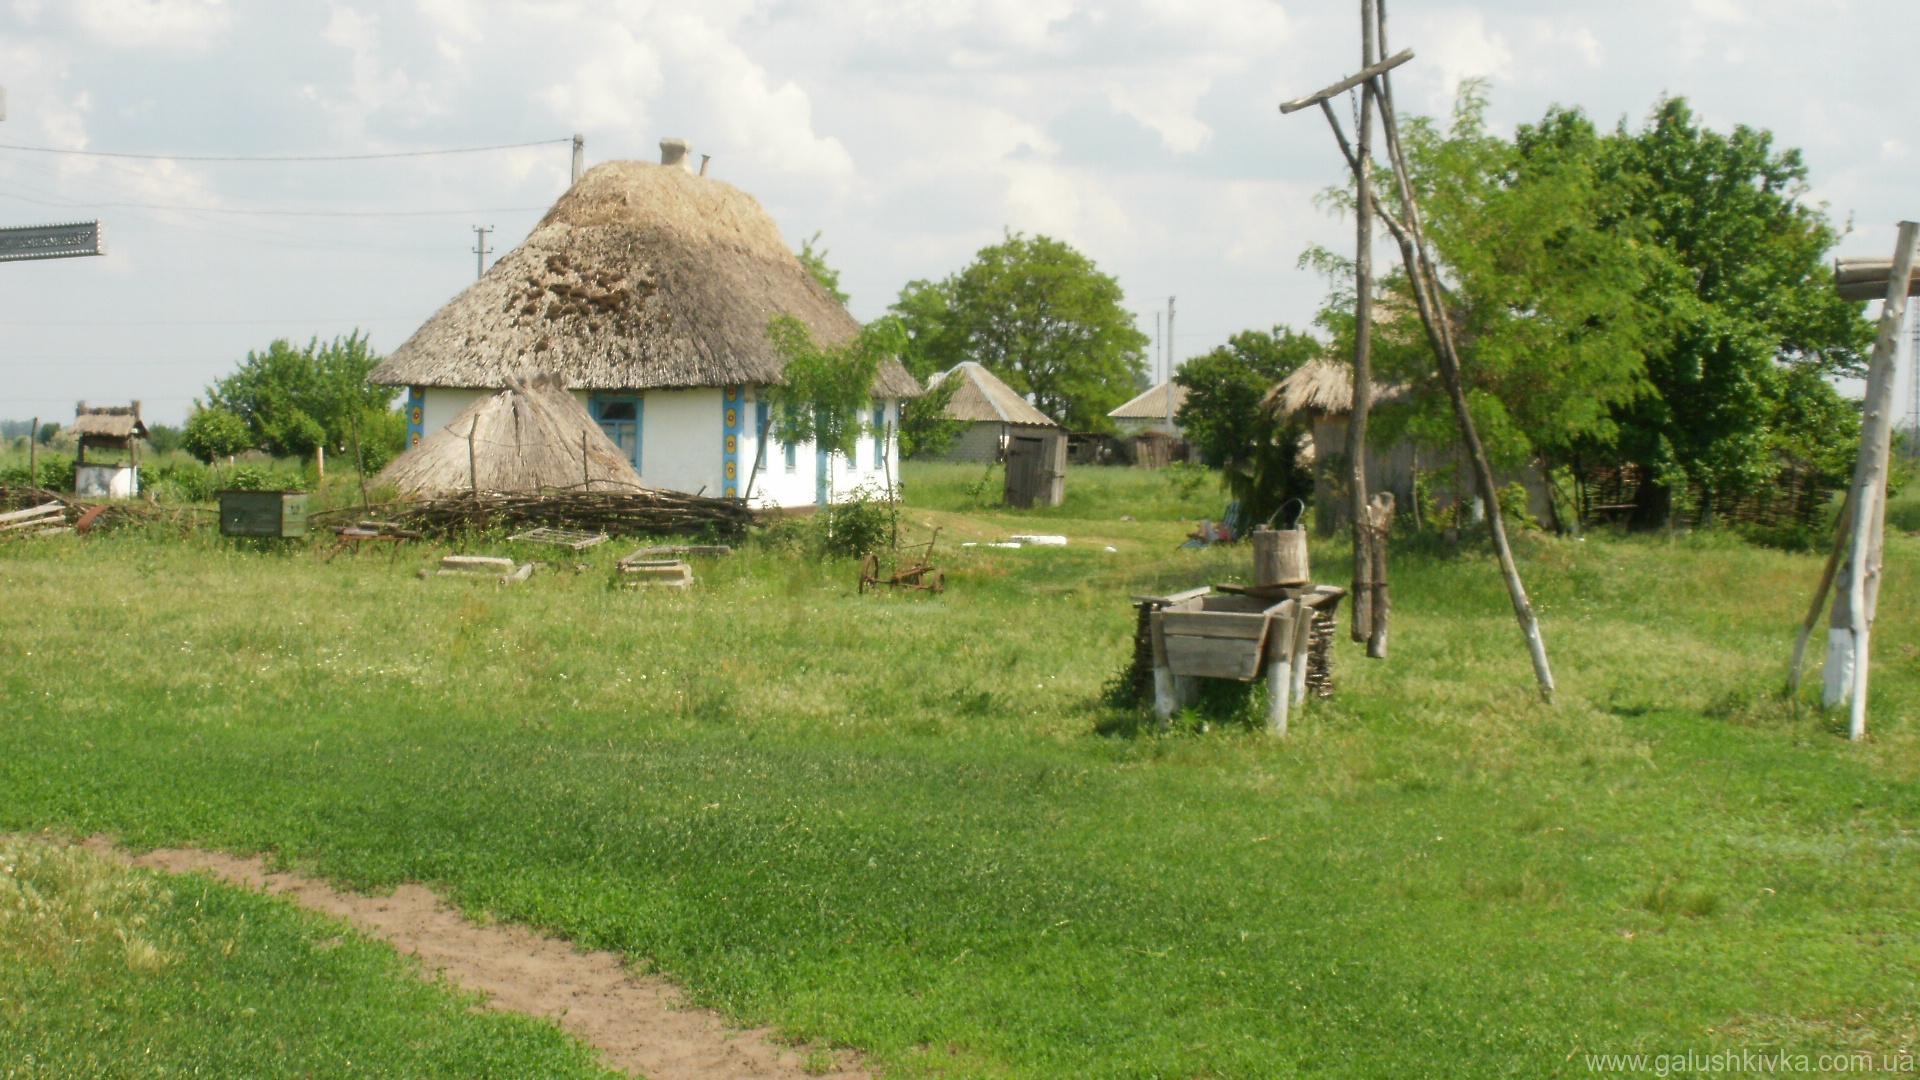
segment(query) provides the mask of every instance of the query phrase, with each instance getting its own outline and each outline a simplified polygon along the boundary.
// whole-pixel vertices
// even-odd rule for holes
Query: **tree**
[[[215,407],[200,407],[190,415],[182,435],[182,446],[191,454],[203,461],[211,463],[219,458],[229,456],[250,448],[253,444],[253,433],[244,419],[227,409]]]
[[[1105,413],[1134,394],[1135,377],[1144,372],[1146,338],[1134,325],[1118,283],[1070,245],[1047,237],[1008,232],[1001,243],[982,249],[971,264],[936,286],[912,282],[892,309],[902,320],[908,340],[902,354],[923,372],[947,369],[964,360],[977,360],[1069,430],[1104,430],[1111,425]]]
[[[370,384],[368,377],[380,360],[359,332],[322,344],[315,339],[299,349],[284,339],[275,340],[263,351],[251,351],[235,373],[208,387],[206,408],[238,416],[251,433],[250,442],[278,455],[307,456],[320,446],[335,454],[343,454],[358,440],[362,451],[362,468],[372,469],[397,452],[404,437],[404,424],[389,419],[397,389]]]
[[[827,250],[814,247],[821,239],[821,232],[817,230],[812,236],[804,240],[797,258],[820,285],[844,307],[850,298],[840,287],[840,273],[826,263]]]
[[[1649,240],[1677,269],[1650,297],[1678,327],[1668,345],[1652,357],[1647,372],[1654,392],[1617,410],[1621,432],[1614,449],[1644,469],[1653,482],[1642,484],[1636,524],[1661,525],[1669,516],[1674,486],[1687,481],[1700,492],[1702,516],[1710,515],[1716,499],[1753,490],[1775,476],[1782,436],[1771,426],[1788,412],[1780,395],[1810,384],[1791,373],[1859,374],[1874,331],[1859,306],[1838,298],[1825,257],[1838,238],[1821,208],[1805,203],[1807,170],[1798,150],[1774,150],[1771,133],[1738,124],[1729,135],[1702,128],[1683,98],[1659,101],[1643,129],[1630,133],[1623,122],[1613,138],[1624,201],[1613,224],[1645,230]],[[1858,426],[1829,432],[1837,442]]]
[[[906,336],[900,359],[909,372],[924,384],[935,374],[950,367],[959,360],[948,361],[955,351],[947,345],[946,337],[953,301],[951,279],[939,282],[915,280],[904,286],[897,301],[889,309],[899,321]]]
[[[851,457],[857,452],[858,438],[869,430],[866,419],[872,404],[873,387],[881,362],[902,350],[904,334],[897,321],[886,317],[867,325],[854,340],[839,348],[825,348],[814,342],[806,325],[784,313],[772,321],[767,332],[771,343],[783,362],[785,381],[765,388],[771,402],[774,437],[785,443],[814,442],[821,449]]]
[[[156,423],[148,426],[148,443],[155,454],[164,454],[182,448],[183,428]]]
[[[1279,423],[1260,408],[1260,401],[1273,385],[1319,354],[1323,346],[1312,337],[1278,325],[1271,332],[1252,330],[1234,334],[1227,343],[1184,363],[1173,380],[1188,391],[1177,420],[1206,463],[1222,470],[1222,482],[1250,520],[1265,521],[1290,498],[1306,498],[1312,491],[1312,475],[1298,460],[1300,429],[1292,423]]]
[[[949,418],[945,412],[960,384],[959,378],[951,378],[931,386],[921,396],[904,401],[901,411],[900,436],[902,458],[939,454],[952,444],[968,426],[966,421]]]
[[[42,425],[37,433],[35,441],[41,446],[49,445],[59,435],[61,428],[57,422],[47,422]]]
[[[1507,140],[1487,130],[1484,87],[1464,85],[1447,129],[1425,119],[1412,120],[1401,130],[1412,184],[1445,281],[1445,301],[1458,334],[1461,366],[1476,427],[1492,459],[1514,466],[1536,458],[1566,461],[1579,447],[1614,436],[1615,410],[1643,393],[1648,351],[1664,339],[1666,324],[1649,300],[1651,282],[1664,281],[1664,261],[1616,211],[1623,198],[1608,169],[1605,140],[1583,113],[1557,107]],[[1450,403],[1434,386],[1432,356],[1403,269],[1383,280],[1374,341],[1376,379],[1412,386],[1410,408],[1381,419],[1380,438],[1408,437],[1433,446],[1451,445],[1458,434]],[[1332,294],[1318,321],[1334,337],[1334,354],[1351,351],[1353,297],[1348,287]],[[1351,280],[1350,263],[1325,251],[1310,251],[1307,260],[1340,282]],[[1405,218],[1395,182],[1384,185],[1396,216]],[[1351,190],[1341,190],[1332,199],[1350,207]]]

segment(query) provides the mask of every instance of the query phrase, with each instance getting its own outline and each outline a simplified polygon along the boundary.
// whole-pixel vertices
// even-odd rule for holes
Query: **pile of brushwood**
[[[426,501],[406,501],[331,510],[312,517],[320,525],[364,519],[382,520],[431,535],[540,526],[581,529],[616,535],[659,535],[664,534],[738,536],[755,520],[752,511],[741,502],[659,490],[612,492],[579,490],[537,493],[463,493]]]
[[[80,525],[85,532],[105,531],[131,525],[169,525],[185,530],[193,528],[209,512],[191,507],[167,506],[140,500],[88,500],[76,498],[72,495],[34,486],[0,486],[0,513],[57,503],[62,507],[61,516],[67,525]]]

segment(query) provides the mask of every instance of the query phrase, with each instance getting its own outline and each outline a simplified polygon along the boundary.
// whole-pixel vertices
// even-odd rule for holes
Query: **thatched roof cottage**
[[[875,381],[871,425],[886,436],[865,438],[851,460],[804,445],[757,445],[770,408],[763,389],[783,379],[783,365],[766,337],[769,323],[783,313],[801,320],[821,345],[842,345],[859,333],[859,324],[811,276],[785,244],[774,222],[754,199],[730,185],[689,171],[683,141],[662,140],[662,165],[620,160],[593,167],[559,200],[524,241],[427,321],[372,374],[374,383],[407,387],[410,443],[417,443],[514,379],[548,372],[561,378],[647,486],[724,496],[745,496],[755,464],[763,470],[751,485],[754,503],[783,506],[820,503],[898,471],[897,432],[900,402],[921,388],[897,361],[886,361]]]
[[[1352,411],[1353,371],[1349,363],[1318,358],[1308,362],[1270,389],[1260,406],[1278,420],[1298,419],[1306,426],[1312,442],[1315,525],[1320,532],[1329,533],[1344,528],[1349,516],[1347,458],[1348,421]],[[1409,437],[1388,439],[1383,435],[1390,425],[1369,426],[1367,482],[1369,492],[1391,491],[1403,513],[1413,505],[1416,477],[1423,472],[1430,474],[1432,498],[1443,505],[1460,499],[1470,503],[1476,519],[1480,510],[1464,455],[1455,447],[1423,448]],[[1495,470],[1498,483],[1520,482],[1528,493],[1530,513],[1545,523],[1554,513],[1541,469],[1531,466],[1515,470]],[[1411,391],[1404,385],[1374,383],[1371,395],[1373,409],[1390,410],[1410,400]]]
[[[942,460],[992,462],[1002,459],[1014,436],[1061,435],[1061,427],[983,365],[970,360],[930,377],[929,388],[942,385],[949,379],[957,379],[957,387],[942,414],[948,419],[962,421],[968,425],[940,456]]]

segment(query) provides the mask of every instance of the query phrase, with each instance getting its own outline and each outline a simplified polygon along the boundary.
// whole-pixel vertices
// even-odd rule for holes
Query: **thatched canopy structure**
[[[1165,421],[1168,416],[1177,417],[1186,400],[1187,388],[1168,380],[1151,388],[1109,412],[1108,417],[1117,420]],[[1170,413],[1168,407],[1168,394],[1172,394],[1172,408]]]
[[[514,380],[506,389],[475,401],[452,422],[394,460],[379,475],[379,482],[392,484],[402,496],[433,496],[473,490],[494,493],[534,493],[544,489],[636,490],[644,487],[627,454],[611,441],[557,376],[544,375]]]
[[[943,414],[949,419],[965,421],[1053,427],[1059,427],[1054,421],[981,364],[971,361],[966,361],[929,379],[930,386],[938,386],[950,378],[957,378],[959,383]]]
[[[845,344],[861,327],[805,270],[757,201],[730,185],[674,166],[615,160],[593,167],[559,200],[524,241],[433,316],[373,372],[376,384],[439,387],[498,387],[510,379],[550,371],[583,390],[637,390],[779,383],[784,366],[767,339],[768,324],[781,313],[800,319],[824,347]],[[877,396],[912,396],[921,388],[896,360],[882,366],[874,391]]]
[[[135,402],[128,406],[90,406],[85,402],[78,402],[76,408],[76,417],[69,431],[78,439],[89,445],[125,447],[131,440],[148,438],[148,432],[141,419],[139,402]]]
[[[1271,388],[1261,401],[1261,408],[1277,419],[1283,420],[1299,415],[1343,416],[1351,411],[1353,395],[1353,369],[1349,363],[1316,358],[1308,362]],[[1377,406],[1393,404],[1407,397],[1407,388],[1401,385],[1375,383],[1372,389],[1372,403]]]

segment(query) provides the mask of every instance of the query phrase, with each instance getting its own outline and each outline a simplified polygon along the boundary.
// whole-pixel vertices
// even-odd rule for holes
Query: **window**
[[[765,399],[756,400],[754,430],[755,448],[754,469],[765,468],[767,454],[764,442],[768,435],[770,405]]]
[[[641,470],[642,457],[641,452],[644,401],[637,395],[595,395],[589,398],[589,413],[609,438],[628,456],[636,472]]]
[[[886,409],[883,402],[875,402],[872,413],[873,455],[872,469],[878,473],[885,468],[886,442]]]

